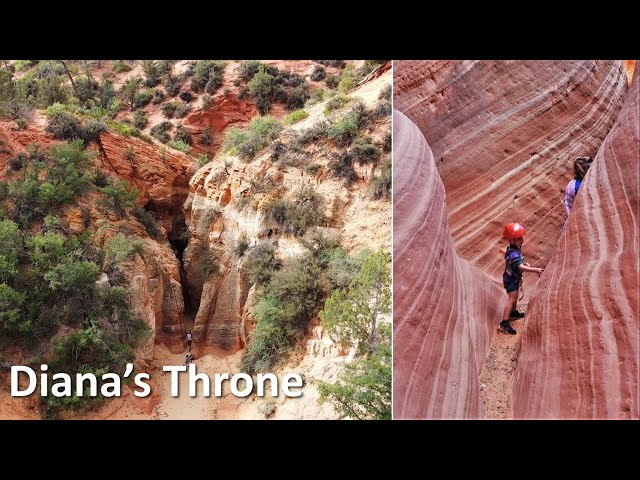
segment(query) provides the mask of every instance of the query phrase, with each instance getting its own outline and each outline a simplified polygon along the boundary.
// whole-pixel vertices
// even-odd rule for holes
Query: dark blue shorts
[[[510,293],[518,290],[520,285],[520,279],[518,279],[509,275],[503,274],[503,284],[505,289],[507,293]]]

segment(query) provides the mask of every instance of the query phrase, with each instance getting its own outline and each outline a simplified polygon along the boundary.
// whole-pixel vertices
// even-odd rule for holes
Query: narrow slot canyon
[[[505,419],[550,418],[638,418],[637,363],[638,305],[637,235],[620,228],[621,218],[637,226],[638,104],[638,71],[630,82],[623,61],[405,61],[394,64],[394,317],[394,418]],[[521,249],[529,264],[546,269],[542,276],[526,272],[524,283],[526,294],[516,305],[526,318],[511,321],[516,335],[496,332],[507,298],[502,282],[506,242],[500,238],[505,224],[519,222],[528,229]],[[573,161],[583,155],[594,159],[564,228],[564,193],[573,175]],[[619,272],[618,261],[634,258],[635,266]],[[623,284],[614,294],[608,286],[611,281]]]

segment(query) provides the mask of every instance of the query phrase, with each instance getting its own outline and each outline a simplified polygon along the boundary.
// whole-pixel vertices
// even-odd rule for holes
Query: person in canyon
[[[186,334],[186,340],[189,352],[191,351],[192,342],[193,338],[191,330],[188,330]]]
[[[565,193],[565,205],[566,213],[565,222],[569,215],[579,189],[586,174],[593,161],[590,157],[578,157],[574,162],[574,177],[567,185]]]
[[[505,269],[503,275],[503,284],[507,294],[508,298],[503,311],[503,318],[498,327],[498,331],[513,335],[518,332],[509,324],[511,319],[523,318],[524,314],[520,312],[516,309],[518,295],[522,282],[523,272],[532,272],[541,275],[545,269],[534,267],[525,262],[521,250],[523,243],[523,237],[527,234],[525,229],[520,223],[511,223],[505,226],[503,233],[503,238],[508,239],[510,243],[505,252]]]

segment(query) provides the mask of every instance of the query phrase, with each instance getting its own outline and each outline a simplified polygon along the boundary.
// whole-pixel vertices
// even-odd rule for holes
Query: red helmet
[[[526,230],[521,224],[517,223],[510,223],[505,226],[503,233],[503,238],[509,240],[513,240],[524,237],[526,234]]]

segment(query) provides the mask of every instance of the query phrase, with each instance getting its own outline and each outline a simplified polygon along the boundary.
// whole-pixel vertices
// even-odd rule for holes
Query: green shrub
[[[183,118],[191,109],[191,108],[188,104],[184,103],[181,103],[176,107],[175,112],[175,116],[178,118]]]
[[[256,103],[256,106],[261,115],[265,115],[269,112],[270,106],[274,99],[277,89],[276,78],[265,71],[264,67],[260,67],[260,70],[254,74],[252,78],[247,85],[249,92]]]
[[[115,122],[111,121],[113,122],[109,122],[109,127],[115,132],[121,135],[127,136],[131,136],[139,138],[148,143],[152,143],[151,138],[141,132],[136,128],[126,123],[122,122]]]
[[[141,110],[139,110],[134,113],[133,122],[134,122],[134,126],[139,129],[143,129],[147,126],[148,122],[148,119],[145,111]]]
[[[276,258],[274,246],[270,243],[266,242],[262,242],[257,245],[248,256],[245,264],[250,282],[260,285],[264,285],[268,283],[273,275],[281,266],[281,262]]]
[[[384,100],[377,103],[373,110],[372,114],[373,118],[378,119],[383,119],[390,118],[392,109],[391,102],[387,100]]]
[[[192,136],[191,132],[182,125],[178,125],[173,136],[173,141],[180,141],[187,145],[192,145],[193,139],[192,141]]]
[[[160,141],[160,142],[165,143],[169,142],[171,138],[167,132],[173,127],[173,123],[166,121],[164,121],[156,125],[151,128],[150,133],[153,137]]]
[[[164,78],[163,86],[165,87],[166,92],[170,97],[174,97],[179,94],[182,83],[182,79],[180,77],[174,76],[169,73]]]
[[[113,73],[117,74],[131,71],[132,67],[123,61],[115,61],[113,64]]]
[[[249,97],[249,91],[248,87],[242,87],[239,92],[238,94],[238,98],[239,100],[243,100]]]
[[[326,135],[329,124],[326,120],[320,120],[307,129],[299,133],[293,138],[292,142],[292,146],[300,148],[311,142],[318,141],[321,137]]]
[[[100,87],[99,83],[92,78],[86,77],[80,77],[75,80],[76,86],[74,93],[76,93],[81,103],[84,104],[90,100],[95,100],[100,92]]]
[[[322,269],[326,269],[329,265],[330,260],[335,250],[341,250],[340,244],[341,240],[339,235],[326,234],[320,230],[316,230],[315,232],[302,238],[300,242],[315,259],[315,260]]]
[[[309,255],[303,255],[288,261],[284,267],[273,274],[270,282],[265,289],[264,296],[260,296],[254,311],[256,324],[250,337],[248,346],[242,360],[242,368],[249,373],[268,371],[288,352],[296,340],[304,336],[309,323],[323,295],[321,275],[321,269],[313,257]]]
[[[28,69],[33,65],[33,61],[29,60],[17,60],[13,65],[15,69],[16,73],[17,72],[23,71]]]
[[[16,275],[18,272],[19,255],[21,251],[22,239],[17,224],[10,220],[0,220],[0,282],[5,282]]]
[[[119,92],[119,94],[123,101],[129,105],[131,110],[133,110],[137,107],[135,105],[137,93],[141,83],[139,78],[135,77],[136,78],[131,78],[125,81]]]
[[[180,106],[180,102],[172,101],[173,102],[168,102],[162,105],[161,109],[165,117],[170,119],[171,118],[175,115],[176,109]]]
[[[116,93],[113,82],[109,80],[105,80],[100,86],[100,89],[98,95],[98,105],[103,108],[108,108],[116,98]]]
[[[85,132],[79,120],[72,115],[63,111],[59,111],[52,114],[45,130],[53,135],[54,139],[63,140],[73,140],[77,139],[84,140],[85,136]]]
[[[327,75],[325,81],[326,84],[328,88],[333,89],[337,88],[338,84],[339,84],[340,80],[339,76],[335,75]]]
[[[135,150],[133,146],[131,145],[129,145],[125,151],[125,153],[124,155],[127,160],[132,161],[135,159]]]
[[[364,139],[359,137],[354,144],[352,150],[354,161],[361,165],[368,164],[375,164],[379,161],[382,152],[379,148],[372,144],[370,138]]]
[[[248,236],[243,232],[237,239],[234,246],[234,252],[237,257],[242,257],[246,251],[249,247],[250,243]]]
[[[255,60],[251,60],[249,61],[245,61],[241,62],[239,70],[240,70],[240,77],[245,81],[249,82],[260,69],[262,65],[259,61]]]
[[[283,118],[283,125],[288,125],[296,123],[305,119],[310,115],[304,110],[295,110]]]
[[[149,104],[153,100],[155,89],[147,89],[140,92],[135,93],[133,103],[134,108],[137,109],[142,108]]]
[[[322,80],[326,77],[326,71],[322,66],[318,65],[316,65],[310,77],[311,80],[318,82]]]
[[[181,93],[180,91],[179,98],[182,100],[187,103],[191,102],[193,99],[193,95],[188,91],[182,91]]]
[[[121,233],[120,232],[106,241],[104,249],[105,261],[112,264],[120,264],[133,258],[133,254],[137,253],[142,256],[144,253],[144,244],[140,238],[136,236],[128,236]]]
[[[315,259],[310,255],[301,255],[286,262],[283,268],[274,273],[268,287],[268,292],[274,294],[279,300],[285,304],[285,313],[289,324],[300,334],[304,333],[312,316],[322,297],[323,292],[321,275],[322,271]]]
[[[207,82],[205,86],[204,91],[208,94],[212,94],[216,92],[222,85],[223,81],[222,77],[222,73],[213,73]]]
[[[374,176],[371,182],[370,189],[372,199],[390,198],[392,186],[392,174],[391,161],[389,160],[382,167],[380,176]]]
[[[343,107],[347,104],[353,99],[344,95],[336,95],[327,101],[324,111],[325,116],[334,111],[339,109]]]
[[[392,139],[391,132],[387,131],[384,136],[383,139],[383,152],[387,153],[391,152],[392,144]]]
[[[160,227],[153,213],[146,210],[140,205],[135,205],[132,210],[132,213],[137,220],[144,226],[149,236],[157,240],[162,236]]]
[[[306,102],[309,98],[309,94],[307,89],[305,84],[305,86],[300,86],[295,88],[290,91],[288,97],[287,102],[287,109],[292,111],[294,110],[303,108]]]
[[[157,105],[158,104],[162,103],[165,99],[165,95],[163,91],[159,89],[155,89],[153,90],[153,94],[152,103]]]
[[[200,136],[200,143],[203,145],[208,146],[212,144],[213,142],[213,136],[212,132],[210,128],[205,129]]]
[[[98,142],[100,139],[100,135],[104,132],[108,130],[105,124],[98,120],[93,118],[89,118],[85,123],[84,128],[84,138],[87,143],[93,141]]]
[[[254,315],[256,322],[245,352],[242,357],[241,370],[251,375],[260,372],[269,372],[279,359],[289,351],[291,333],[286,321],[286,315],[284,311],[284,305],[273,294],[260,299],[255,306]]]
[[[321,225],[324,220],[324,201],[321,195],[311,186],[306,186],[295,192],[293,201],[280,199],[276,199],[266,206],[265,214],[282,226],[285,231],[293,234],[299,236],[303,235],[308,227],[314,225]]]
[[[354,160],[352,153],[347,151],[341,151],[334,154],[329,166],[334,176],[344,179],[348,186],[357,180],[357,176],[355,172],[353,164]]]
[[[101,200],[100,204],[109,208],[121,216],[126,216],[128,210],[133,207],[138,196],[139,192],[136,188],[132,188],[127,182],[119,178],[118,180],[109,182],[107,186],[99,190],[106,196]]]
[[[17,291],[5,283],[0,283],[0,332],[6,335],[13,332],[22,333],[27,333],[30,329],[30,322],[22,315],[22,308],[25,302],[25,294]]]
[[[6,196],[10,198],[13,204],[11,218],[20,224],[23,228],[27,228],[33,220],[43,218],[49,210],[57,208],[64,204],[72,201],[89,187],[92,181],[92,176],[84,172],[89,160],[94,154],[83,150],[83,143],[80,139],[71,143],[62,143],[51,147],[46,157],[38,148],[28,150],[28,159],[23,168],[24,172],[19,179],[12,181],[6,188]]]
[[[380,100],[385,100],[390,101],[391,99],[392,92],[392,88],[390,84],[384,87],[381,91],[378,98]]]
[[[382,330],[387,338],[377,349],[373,354],[346,365],[346,369],[339,379],[335,384],[329,384],[323,381],[318,381],[318,387],[321,403],[328,400],[333,403],[339,413],[352,419],[367,420],[390,420],[392,416],[392,354],[390,329],[383,326]]]
[[[197,92],[205,91],[205,92],[210,94],[215,92],[222,84],[222,76],[225,66],[225,62],[213,60],[203,60],[195,63],[193,74],[191,81],[191,89]]]
[[[189,154],[191,149],[189,145],[184,142],[180,140],[172,140],[166,143],[166,145],[173,149],[177,150],[184,153]]]
[[[345,94],[355,87],[359,79],[355,71],[353,63],[349,63],[341,72],[340,80],[338,84],[338,91]]]
[[[71,333],[64,337],[55,337],[52,341],[54,358],[49,364],[53,370],[66,372],[72,376],[72,387],[75,392],[75,373],[92,373],[99,378],[104,372],[112,372],[120,375],[124,374],[126,364],[134,361],[135,357],[133,349],[149,337],[150,332],[145,322],[134,316],[130,310],[127,291],[119,287],[100,291],[95,300],[92,311],[95,318],[90,327]],[[60,397],[48,396],[43,398],[45,409],[45,418],[57,418],[62,411],[82,410],[94,407],[106,401],[99,392],[97,397],[92,397],[87,394],[82,396]]]
[[[359,131],[359,126],[356,119],[353,115],[350,114],[331,124],[327,130],[327,136],[331,139],[335,141],[337,146],[345,146],[350,144],[356,137]]]
[[[24,118],[16,118],[16,123],[15,130],[26,130],[26,129],[29,124]]]
[[[306,165],[304,168],[305,173],[309,174],[310,175],[314,175],[322,168],[320,164],[314,163],[313,163]]]
[[[211,161],[207,155],[203,153],[200,153],[197,158],[198,164],[198,168],[202,168],[203,166],[207,164]]]
[[[219,272],[219,265],[216,263],[210,250],[206,249],[199,255],[196,261],[195,270],[194,270],[196,275],[201,281],[205,282],[212,276]]]
[[[331,282],[333,289],[346,289],[356,277],[360,270],[362,264],[365,258],[373,253],[369,250],[364,250],[355,256],[349,256],[342,248],[337,248],[332,250],[329,257],[327,277]]]
[[[232,128],[227,131],[223,144],[225,151],[229,151],[235,148],[241,158],[246,159],[250,159],[254,157],[257,152],[266,147],[268,143],[273,141],[282,128],[280,124],[274,117],[267,116],[265,117],[256,117],[247,128],[243,129],[237,128]]]
[[[157,61],[151,60],[142,60],[142,69],[146,76],[144,84],[148,87],[154,87],[159,84],[161,76],[161,70]]]
[[[15,157],[11,158],[8,163],[10,169],[14,171],[18,171],[22,169],[26,164],[27,160],[27,155],[24,153],[20,153]]]
[[[206,110],[207,109],[210,107],[213,102],[211,95],[207,94],[203,94],[201,98],[202,102],[202,108]]]

